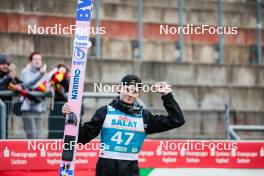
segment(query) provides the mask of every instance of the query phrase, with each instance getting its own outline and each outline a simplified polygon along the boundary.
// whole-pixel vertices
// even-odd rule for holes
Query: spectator
[[[69,75],[69,70],[66,65],[62,64],[58,64],[51,78],[51,84],[54,90],[55,95],[54,100],[54,105],[51,110],[49,114],[48,124],[49,126],[49,139],[58,139],[63,138],[64,126],[64,122],[65,120],[64,115],[61,111],[63,104],[67,102],[67,98],[65,94],[68,92],[69,88],[69,78],[68,73]]]
[[[13,66],[11,65],[12,59],[8,55],[0,53],[0,91],[6,90],[10,90],[11,88],[11,84],[13,85],[12,90],[15,89],[22,89],[22,86],[19,84],[23,83],[16,77],[16,72],[14,64]],[[8,96],[2,95],[0,98],[5,104],[6,108],[6,138],[8,138],[8,117],[11,111],[12,107],[12,96],[6,95]],[[1,122],[1,118],[0,120]]]
[[[9,89],[9,85],[12,81],[15,84],[17,88],[21,88],[21,82],[16,76],[16,72],[14,64],[13,66],[10,65],[12,61],[10,57],[8,55],[2,54],[0,52],[0,90],[11,90]],[[12,97],[10,96],[1,96],[0,98],[3,100],[12,100]]]
[[[45,110],[45,103],[43,98],[40,103],[36,103],[25,97],[20,98],[22,102],[21,109],[22,113],[23,125],[25,131],[28,139],[33,139],[40,138],[43,127],[43,117],[44,119],[43,113]],[[46,73],[46,66],[42,61],[42,56],[41,54],[37,52],[33,52],[30,56],[29,58],[29,62],[26,67],[22,70],[21,75],[21,79],[26,87],[31,90],[35,89],[36,86],[37,88],[38,83],[45,77]]]

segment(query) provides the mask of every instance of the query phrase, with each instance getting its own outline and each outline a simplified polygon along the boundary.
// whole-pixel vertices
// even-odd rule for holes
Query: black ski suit
[[[143,111],[143,119],[145,132],[147,135],[150,134],[162,132],[182,126],[185,122],[182,112],[179,106],[173,96],[171,92],[169,94],[162,96],[163,104],[165,108],[169,115],[164,115],[152,113],[144,108]],[[104,158],[99,157],[96,167],[96,176],[138,176],[139,174],[138,161],[110,159]],[[107,112],[107,106],[103,106],[97,110],[90,121],[86,122],[82,125],[80,125],[78,140],[78,142],[83,144],[87,143],[98,135],[100,132],[106,116]],[[123,106],[118,97],[110,103],[111,106],[127,114],[136,113],[137,112],[127,108]]]

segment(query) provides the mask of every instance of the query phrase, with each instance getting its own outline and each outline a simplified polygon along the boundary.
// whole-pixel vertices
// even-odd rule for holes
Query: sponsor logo
[[[78,0],[77,11],[76,20],[79,21],[85,21],[89,22],[91,21],[92,9],[92,0]]]
[[[138,151],[138,149],[136,148],[132,148],[132,152],[135,153],[139,152]]]
[[[136,128],[137,124],[137,122],[134,122],[132,121],[128,118],[124,116],[119,116],[118,119],[112,119],[112,121],[111,125],[125,127]]]
[[[74,44],[75,47],[84,48],[90,48],[92,44],[91,43],[89,40],[89,36],[88,38],[87,34],[79,35],[81,34],[76,33],[75,37]]]
[[[85,57],[85,52],[78,47],[75,47],[74,50],[74,58],[78,60],[83,60]]]
[[[85,65],[85,61],[84,61],[86,57],[86,55],[84,51],[80,48],[78,47],[74,47],[74,54],[72,55],[74,55],[73,59],[74,57],[72,64],[75,65]]]
[[[126,122],[130,122],[128,121],[132,122],[131,121],[128,117],[124,116],[119,116],[118,119],[121,120],[125,121]]]
[[[127,150],[127,147],[116,146],[114,149],[115,151],[120,152],[127,152],[128,148]]]
[[[71,99],[73,100],[77,100],[78,96],[78,90],[79,86],[80,78],[81,71],[78,69],[77,68],[74,72],[73,82],[72,89],[72,94]]]

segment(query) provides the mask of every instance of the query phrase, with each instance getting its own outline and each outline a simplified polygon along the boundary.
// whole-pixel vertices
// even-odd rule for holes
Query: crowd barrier
[[[217,141],[185,140],[145,140],[142,150],[139,156],[139,163],[142,175],[151,175],[151,170],[164,169],[183,169],[200,168],[231,169],[248,169],[262,171],[264,168],[264,141]],[[0,175],[18,176],[37,175],[57,175],[61,156],[61,150],[63,146],[61,140],[0,140],[0,147],[1,154],[0,161]],[[94,140],[90,143],[85,145],[78,145],[78,150],[76,160],[76,175],[80,176],[85,175],[94,175],[95,167],[99,152],[100,145],[98,140]]]

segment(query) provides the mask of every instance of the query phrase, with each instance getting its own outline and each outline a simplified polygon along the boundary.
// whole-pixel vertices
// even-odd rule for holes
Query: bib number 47
[[[120,144],[124,142],[124,145],[129,145],[129,144],[133,138],[134,137],[134,133],[125,132],[123,133],[119,131],[120,132],[116,132],[111,139],[111,141],[116,142],[118,144]],[[126,140],[122,140],[125,138],[126,138]]]

